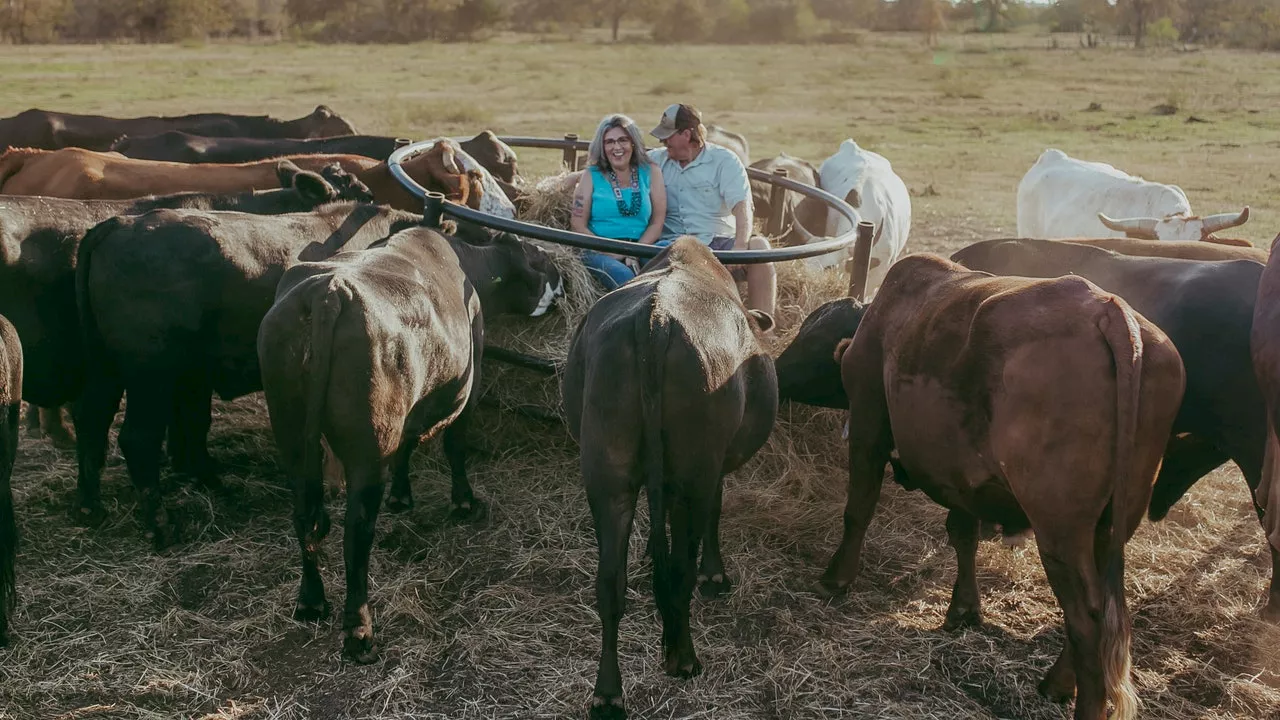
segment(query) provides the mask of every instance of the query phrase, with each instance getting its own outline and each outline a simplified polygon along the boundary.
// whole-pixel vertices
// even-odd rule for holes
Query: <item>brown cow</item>
[[[8,618],[16,604],[15,569],[17,534],[10,480],[18,446],[19,413],[21,402],[23,366],[22,347],[14,326],[4,317],[0,315],[0,648],[8,643]]]
[[[1046,574],[1066,616],[1067,636],[1062,653],[1039,687],[1050,698],[1067,699],[1077,689],[1076,720],[1103,720],[1110,697],[1118,720],[1134,718],[1136,699],[1129,675],[1130,625],[1124,597],[1124,545],[1141,521],[1184,388],[1182,360],[1165,334],[1118,298],[1077,277],[1037,280],[975,273],[935,255],[911,255],[894,264],[850,343],[843,345],[842,380],[849,398],[849,483],[842,541],[820,582],[825,593],[843,592],[858,575],[862,545],[893,450],[906,482],[950,509],[946,525],[959,570],[943,629],[981,623],[975,562],[979,519],[1034,530]]]
[[[779,403],[773,362],[759,339],[773,324],[768,314],[744,308],[731,275],[706,247],[686,235],[662,251],[636,278],[599,300],[578,325],[567,360],[562,389],[570,433],[581,444],[581,467],[600,549],[596,593],[604,639],[590,716],[596,719],[625,717],[616,646],[625,595],[627,550],[638,491],[644,486],[650,507],[654,595],[663,619],[663,645],[666,674],[686,679],[703,670],[693,648],[689,618],[698,549],[706,539],[699,576],[705,576],[704,596],[724,592],[729,585],[720,552],[718,534],[724,475],[748,461],[769,437]],[[671,548],[666,537],[667,518],[671,525]]]
[[[452,471],[454,510],[469,515],[479,508],[465,471],[465,420],[477,379],[483,347],[483,316],[511,313],[539,316],[548,309],[562,281],[548,254],[505,233],[478,247],[420,226],[398,232],[377,249],[339,253],[325,261],[300,263],[285,271],[276,291],[276,300],[259,325],[257,344],[262,380],[274,434],[294,486],[294,524],[302,551],[302,577],[294,618],[319,621],[329,613],[317,563],[319,547],[329,527],[320,463],[322,435],[343,467],[347,480],[346,540],[344,544],[347,596],[343,616],[344,656],[362,664],[376,659],[368,597],[368,559],[383,493],[383,467],[392,467],[392,495],[408,506],[410,456],[421,441],[443,429],[444,449]]]
[[[1277,430],[1280,426],[1280,260],[1275,251],[1280,235],[1273,241],[1271,259],[1263,271],[1259,284],[1252,325],[1251,350],[1253,365],[1266,406],[1267,428],[1262,480],[1255,494],[1256,505],[1261,508],[1263,526],[1273,553],[1280,553],[1280,440],[1277,436]],[[1280,607],[1271,602],[1263,611],[1263,618],[1271,622],[1280,622]]]
[[[282,158],[292,161],[299,168],[316,172],[335,162],[371,189],[376,202],[404,210],[421,212],[422,201],[407,191],[391,174],[385,161],[354,155],[300,155],[236,164],[193,164],[131,159],[114,152],[103,153],[74,148],[51,151],[24,148],[9,150],[0,156],[0,194],[93,199],[124,199],[183,191],[234,193],[280,187],[275,167]],[[402,164],[406,172],[427,189],[442,192],[451,200],[479,209],[483,193],[481,172],[464,170],[456,158],[457,144],[442,142]]]
[[[1266,265],[1269,255],[1267,251],[1252,246],[1242,247],[1210,241],[1158,241],[1127,238],[1088,238],[1056,241],[1103,248],[1123,255],[1157,257],[1207,261],[1230,260],[1252,260]]]

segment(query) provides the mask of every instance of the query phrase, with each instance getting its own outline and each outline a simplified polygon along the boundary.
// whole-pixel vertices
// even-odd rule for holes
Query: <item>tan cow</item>
[[[407,211],[422,212],[422,201],[407,191],[391,174],[386,162],[355,155],[322,154],[300,155],[236,164],[193,164],[133,159],[113,152],[98,152],[75,148],[40,150],[19,147],[0,154],[0,194],[29,195],[83,199],[125,199],[184,191],[231,193],[279,188],[276,168],[281,158],[290,160],[301,169],[316,172],[335,162],[349,173],[358,177],[373,193],[376,202]],[[402,163],[406,172],[426,189],[444,193],[450,200],[479,209],[483,193],[481,172],[465,170],[458,158],[458,144],[446,140]]]
[[[1269,254],[1266,250],[1256,248],[1251,245],[1241,246],[1211,241],[1158,241],[1127,238],[1092,238],[1061,241],[1079,245],[1086,245],[1107,249],[1124,255],[1156,257],[1208,261],[1231,260],[1251,260],[1266,264]]]
[[[1134,718],[1137,700],[1129,675],[1130,623],[1124,597],[1124,544],[1140,524],[1184,390],[1184,371],[1180,357],[1165,334],[1122,301],[1078,276],[1041,280],[976,273],[931,254],[908,256],[892,266],[851,342],[842,345],[842,381],[849,399],[849,484],[843,538],[820,582],[825,593],[843,592],[858,575],[862,545],[893,450],[894,477],[907,488],[919,489],[951,510],[945,525],[958,559],[958,572],[944,630],[981,623],[975,560],[980,519],[1034,531],[1045,572],[1064,612],[1069,641],[1039,687],[1048,697],[1065,700],[1077,691],[1075,720],[1104,720],[1108,698],[1115,703],[1117,720]]]

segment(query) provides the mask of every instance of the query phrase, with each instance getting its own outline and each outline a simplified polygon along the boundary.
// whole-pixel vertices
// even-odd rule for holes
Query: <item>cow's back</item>
[[[858,146],[852,139],[846,139],[836,154],[826,159],[819,168],[820,187],[852,203],[862,220],[875,224],[879,237],[872,249],[873,268],[869,272],[867,287],[872,290],[880,285],[889,267],[904,250],[910,232],[911,218],[910,194],[903,180],[896,174],[887,158]],[[846,218],[834,210],[828,208],[826,234],[831,237],[853,230]]]

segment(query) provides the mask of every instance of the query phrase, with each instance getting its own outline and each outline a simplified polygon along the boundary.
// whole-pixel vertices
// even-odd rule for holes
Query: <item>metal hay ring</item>
[[[442,214],[489,228],[539,240],[597,251],[648,259],[659,254],[663,248],[630,241],[609,239],[491,215],[446,200],[442,194],[428,191],[407,174],[400,165],[405,159],[431,148],[435,140],[413,142],[398,148],[388,157],[387,163],[391,173],[407,190],[423,200],[425,222],[430,225],[437,224]],[[753,168],[746,168],[749,178],[767,182],[821,201],[844,216],[850,222],[850,230],[836,237],[800,246],[762,250],[735,250],[713,251],[714,255],[725,265],[739,265],[790,261],[823,255],[849,248],[856,241],[859,218],[855,210],[841,199],[821,189]],[[567,159],[588,148],[589,143],[567,135],[564,140],[523,137],[498,137],[500,141],[514,147],[527,147],[563,150]]]

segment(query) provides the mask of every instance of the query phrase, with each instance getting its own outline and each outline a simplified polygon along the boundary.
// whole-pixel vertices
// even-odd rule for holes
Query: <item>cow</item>
[[[744,167],[750,165],[750,153],[749,142],[745,136],[728,130],[714,123],[705,125],[707,142],[716,144],[728,149],[738,156]]]
[[[782,194],[782,244],[786,246],[802,245],[813,240],[812,230],[825,233],[828,206],[821,201],[786,190]],[[819,185],[818,170],[806,161],[781,152],[773,158],[756,161],[750,167],[772,174],[779,169],[783,170],[785,178],[814,187]],[[772,217],[772,185],[764,181],[752,179],[750,183],[755,217],[767,219]]]
[[[780,399],[826,408],[844,409],[849,406],[840,377],[839,360],[834,353],[841,340],[852,337],[868,307],[857,299],[844,297],[828,301],[806,316],[793,339],[776,359],[775,363]]]
[[[0,156],[0,193],[90,199],[127,198],[183,190],[225,193],[276,187],[275,166],[279,159],[289,160],[304,169],[318,169],[337,162],[369,188],[378,203],[409,211],[421,211],[422,200],[408,191],[391,173],[387,163],[355,155],[303,155],[231,165],[174,163],[128,159],[113,153],[99,153],[73,148],[56,151],[13,149]],[[499,215],[511,205],[492,177],[450,141],[441,142],[403,163],[404,170],[425,188],[443,193],[450,200]]]
[[[26,147],[53,150],[69,147],[79,147],[91,150],[107,150],[114,141],[124,135],[143,136],[178,130],[200,135],[221,137],[310,138],[355,134],[355,128],[325,105],[319,105],[310,114],[294,120],[285,121],[267,116],[254,116],[208,113],[171,117],[117,118],[29,109],[13,117],[0,119],[0,152],[9,147]]]
[[[1261,275],[1251,327],[1251,360],[1266,408],[1266,432],[1263,469],[1261,483],[1254,495],[1256,505],[1261,509],[1264,529],[1274,558],[1280,551],[1280,438],[1276,435],[1280,424],[1280,260],[1274,251],[1280,239],[1278,235],[1271,245],[1272,253]],[[1263,618],[1272,623],[1280,623],[1280,606],[1273,593],[1272,601],[1263,611]]]
[[[1128,720],[1136,715],[1136,697],[1130,677],[1130,624],[1124,596],[1124,545],[1139,525],[1183,391],[1183,366],[1176,349],[1164,333],[1121,299],[1078,277],[1039,279],[1000,277],[973,271],[932,254],[910,255],[892,266],[850,343],[842,345],[841,375],[849,401],[849,484],[842,539],[820,581],[820,592],[829,596],[845,591],[859,574],[862,545],[892,453],[905,473],[893,477],[909,489],[919,489],[950,510],[945,526],[957,556],[958,572],[943,629],[949,630],[982,622],[975,564],[979,519],[1034,529],[1046,574],[1065,615],[1067,631],[1062,653],[1039,686],[1042,694],[1063,701],[1076,692],[1075,720],[1104,720],[1108,698],[1117,706],[1113,718]]]
[[[0,196],[0,312],[13,322],[24,339],[27,365],[22,396],[31,404],[41,407],[39,423],[56,446],[72,448],[75,442],[55,409],[79,396],[83,381],[81,338],[74,287],[77,248],[84,234],[96,224],[116,215],[135,214],[158,208],[183,208],[271,214],[306,211],[324,203],[340,200],[368,201],[373,197],[363,184],[334,165],[323,169],[320,174],[302,171],[285,160],[277,166],[279,189],[227,195],[182,193],[131,200],[79,200],[43,197]]]
[[[1248,210],[1201,217],[1194,215],[1185,193],[1178,186],[1153,182],[1124,172],[1108,164],[1072,158],[1059,150],[1051,148],[1045,150],[1020,181],[1017,191],[1017,232],[1020,237],[1044,239],[1108,237],[1132,237],[1136,239],[1196,241],[1206,239],[1216,232],[1243,224],[1248,218]]]
[[[121,137],[108,148],[129,158],[189,163],[240,163],[298,154],[354,154],[385,161],[395,149],[410,143],[409,139],[381,136],[355,135],[306,139],[231,137],[206,137],[179,131],[171,131],[157,135],[140,137]],[[463,150],[502,182],[515,183],[518,178],[517,158],[513,150],[486,129],[471,139],[458,143]]]
[[[1253,260],[1201,261],[1153,257],[1124,256],[1107,250],[1047,240],[986,240],[954,252],[951,259],[969,268],[1004,275],[1035,277],[1080,276],[1119,296],[1168,335],[1178,349],[1185,366],[1186,388],[1147,511],[1151,521],[1160,521],[1195,482],[1229,459],[1237,464],[1252,496],[1260,486],[1266,433],[1265,408],[1250,356],[1250,335],[1263,265]],[[1275,618],[1280,611],[1280,552],[1272,550],[1272,577],[1264,616]]]
[[[479,506],[465,472],[465,431],[484,344],[483,315],[514,313],[539,316],[548,310],[562,281],[548,254],[505,233],[486,246],[474,246],[422,226],[400,231],[374,250],[339,253],[325,261],[298,263],[285,272],[258,332],[257,345],[264,392],[277,445],[294,487],[294,525],[302,552],[302,576],[294,617],[304,621],[318,621],[328,616],[328,605],[317,565],[319,549],[329,527],[321,466],[322,436],[345,471],[347,500],[344,550],[347,590],[343,621],[343,655],[358,664],[377,659],[368,600],[368,561],[383,493],[383,466],[392,467],[392,497],[409,507],[409,459],[421,441],[441,431],[453,478],[452,498],[455,516],[472,516]]]
[[[1098,238],[1065,240],[1060,242],[1104,248],[1124,255],[1175,258],[1206,261],[1229,260],[1251,260],[1266,265],[1270,253],[1250,244],[1246,247],[1227,245],[1213,242],[1191,241],[1161,241],[1139,240],[1126,238]]]
[[[158,495],[159,449],[167,426],[175,469],[192,474],[200,485],[217,488],[219,483],[206,447],[212,392],[227,400],[260,390],[261,382],[255,345],[258,325],[272,304],[276,287],[285,270],[297,262],[324,259],[341,250],[357,250],[421,221],[421,216],[375,205],[346,202],[325,205],[311,212],[266,217],[230,212],[158,210],[134,216],[110,218],[88,231],[78,250],[75,277],[80,321],[85,340],[85,386],[76,420],[79,485],[78,514],[82,523],[97,524],[104,516],[98,492],[108,430],[124,391],[129,397],[118,441],[139,496],[144,533],[157,549],[175,540],[175,529]]]
[[[19,418],[23,380],[23,350],[16,328],[0,314],[0,648],[8,644],[8,620],[16,605],[15,570],[17,541],[18,541],[11,485],[11,476],[18,448]]]
[[[877,236],[872,246],[866,289],[870,293],[879,286],[890,265],[900,256],[906,246],[911,224],[911,198],[905,183],[894,171],[889,161],[880,154],[861,148],[853,139],[845,139],[835,153],[823,161],[819,169],[820,188],[845,200],[856,212],[860,220],[871,222],[877,226]],[[854,230],[848,219],[842,214],[828,207],[825,236],[834,237]],[[837,266],[853,252],[851,245],[848,253],[831,253],[807,260],[810,266],[819,268]]]
[[[760,338],[774,324],[769,314],[744,308],[731,275],[706,247],[687,236],[678,239],[644,267],[636,278],[599,300],[576,327],[561,383],[569,431],[581,447],[581,467],[598,543],[597,605],[602,625],[603,645],[591,709],[593,719],[626,717],[616,647],[625,594],[627,549],[638,491],[645,487],[649,503],[654,595],[663,619],[664,668],[668,675],[690,679],[703,670],[692,645],[689,616],[699,546],[705,544],[700,572],[704,596],[727,592],[730,583],[721,558],[718,534],[724,475],[746,463],[768,438],[777,412],[777,388],[773,363]],[[668,549],[666,525],[670,519],[672,544]]]

